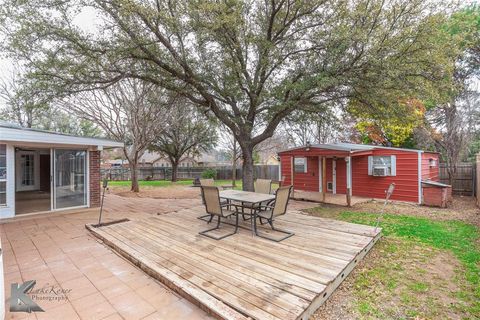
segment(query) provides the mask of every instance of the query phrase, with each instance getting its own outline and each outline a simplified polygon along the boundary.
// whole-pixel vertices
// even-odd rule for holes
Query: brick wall
[[[101,191],[100,180],[100,151],[89,151],[89,167],[90,173],[89,177],[90,195],[90,207],[96,207],[100,206]]]

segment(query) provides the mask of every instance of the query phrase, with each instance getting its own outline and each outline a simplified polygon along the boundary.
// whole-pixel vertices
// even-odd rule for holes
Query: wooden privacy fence
[[[193,179],[197,177],[201,177],[202,172],[209,169],[213,169],[216,170],[216,179],[221,180],[225,180],[232,179],[233,167],[225,166],[220,167],[178,167],[177,179]],[[139,180],[170,180],[172,176],[172,169],[169,167],[150,167],[148,168],[139,168],[137,172],[138,174]],[[256,178],[269,179],[276,181],[279,180],[279,165],[255,165],[254,168],[255,172],[254,174]],[[102,180],[104,178],[115,181],[127,180],[131,180],[130,168],[111,168],[109,169],[101,169]],[[242,168],[236,168],[236,175],[237,179],[241,179],[242,175]]]
[[[457,195],[474,196],[476,191],[476,163],[461,163],[457,165],[457,170],[454,178],[452,184],[452,192]],[[447,184],[451,184],[450,183],[448,172],[448,166],[444,163],[439,163],[439,174],[440,182]]]

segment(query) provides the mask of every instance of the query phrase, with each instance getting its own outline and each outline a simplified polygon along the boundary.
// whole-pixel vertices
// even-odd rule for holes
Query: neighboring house
[[[186,167],[225,166],[231,165],[230,161],[226,160],[224,156],[217,150],[213,150],[207,153],[203,153],[198,156],[194,157],[186,157],[180,161],[179,167]],[[157,152],[146,151],[144,155],[139,159],[139,166],[144,168],[157,167],[171,167],[171,164],[168,158]]]
[[[212,151],[204,153],[203,153],[198,157],[196,158],[198,166],[205,167],[229,166],[231,166],[231,161],[226,158],[225,154],[217,150],[212,150]]]
[[[261,155],[260,158],[259,165],[279,165],[280,163],[280,161],[278,156],[275,152],[275,154],[269,154]]]
[[[129,168],[129,164],[127,160],[123,159],[114,159],[112,160],[107,160],[102,163],[101,166],[102,169],[114,169],[125,168]]]
[[[427,151],[345,143],[335,143],[304,146],[278,152],[281,159],[281,175],[284,184],[293,185],[295,190],[300,190],[318,193],[322,191],[323,181],[326,185],[326,192],[336,194],[345,194],[349,191],[350,195],[371,198],[384,198],[386,190],[391,183],[397,184],[391,199],[395,200],[422,203],[422,181],[439,181],[438,153],[426,152]],[[324,181],[322,177],[323,167],[322,162],[325,158],[325,170],[326,176]]]
[[[151,152],[147,150],[144,153],[139,159],[139,168],[150,168],[154,166],[154,162],[158,160],[161,157],[159,153],[155,152]]]
[[[191,157],[187,157],[183,159],[179,162],[179,167],[194,167],[198,166],[198,165],[195,159]],[[164,157],[161,157],[156,160],[153,164],[154,167],[171,167],[171,164],[168,158]]]
[[[63,210],[72,208],[93,207],[100,206],[100,152],[105,148],[123,147],[123,143],[105,139],[81,137],[39,130],[24,128],[0,121],[0,219],[13,217],[20,214],[39,212]]]

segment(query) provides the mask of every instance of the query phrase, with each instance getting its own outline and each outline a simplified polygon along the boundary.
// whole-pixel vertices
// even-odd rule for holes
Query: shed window
[[[385,175],[386,176],[396,176],[396,156],[393,155],[389,156],[368,156],[368,174],[370,175],[381,176]]]
[[[4,144],[0,144],[0,206],[5,206],[6,204],[6,191],[7,175],[6,154],[6,145]]]
[[[297,173],[306,173],[307,171],[307,158],[303,157],[298,157],[300,158],[294,158],[294,171]]]

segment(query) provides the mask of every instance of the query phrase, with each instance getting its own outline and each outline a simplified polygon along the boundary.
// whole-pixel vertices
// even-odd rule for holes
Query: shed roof
[[[30,128],[25,128],[18,125],[3,121],[0,120],[0,141],[8,141],[23,143],[53,144],[60,145],[71,145],[94,146],[108,148],[121,147],[125,146],[122,142],[118,142],[113,140],[101,138],[85,137],[49,131]]]
[[[414,152],[422,152],[424,151],[413,149],[408,149],[391,147],[387,147],[374,145],[370,145],[350,143],[336,142],[337,143],[319,144],[314,144],[310,146],[310,148],[323,149],[340,151],[347,152],[368,151],[376,149],[385,149],[398,150]],[[285,150],[279,152],[279,154],[290,151],[307,148],[305,146],[299,146],[301,147],[296,147]]]

